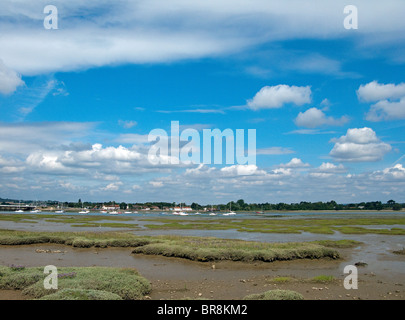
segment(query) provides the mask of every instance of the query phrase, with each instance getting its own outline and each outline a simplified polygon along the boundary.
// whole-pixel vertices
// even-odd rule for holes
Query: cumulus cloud
[[[9,68],[5,65],[1,59],[0,60],[0,93],[6,95],[10,94],[16,91],[18,87],[24,85],[24,80],[23,82],[20,75],[19,75],[13,70]]]
[[[386,100],[381,101],[371,106],[370,110],[367,114],[366,119],[375,122],[385,120],[392,120],[405,119],[405,96],[397,102],[393,102]]]
[[[283,85],[279,85],[275,86],[268,86],[264,87],[257,93],[253,99],[249,100],[247,104],[249,108],[254,110],[265,109],[280,108],[286,104],[293,104],[299,106],[306,104],[311,102],[311,88],[308,86],[303,87]]]
[[[323,162],[316,170],[316,171],[326,173],[339,173],[346,172],[347,170],[342,164],[336,165],[332,163],[328,162]]]
[[[257,169],[259,168],[255,165],[232,165],[234,166],[229,166],[225,167],[220,170],[223,173],[233,175],[247,175],[262,174],[265,172]]]
[[[397,84],[379,84],[376,80],[365,85],[361,85],[357,91],[357,94],[360,101],[365,102],[377,102],[371,105],[370,109],[366,116],[366,119],[374,122],[386,120],[396,120],[405,118],[405,83]]]
[[[301,159],[297,158],[292,158],[291,161],[285,164],[280,164],[280,167],[283,168],[305,168],[310,167],[310,164],[306,163],[304,163]]]
[[[339,126],[343,125],[349,121],[349,119],[346,115],[338,119],[331,117],[327,117],[323,111],[318,109],[314,107],[315,108],[311,108],[304,112],[300,112],[295,120],[295,124],[300,127],[313,128],[325,126]]]
[[[111,183],[106,186],[102,188],[101,189],[101,190],[106,191],[118,191],[120,187],[123,183],[121,182],[113,182],[115,183]]]
[[[360,128],[348,129],[346,135],[343,136],[337,139],[333,139],[330,141],[336,143],[330,153],[330,154],[336,161],[343,162],[372,162],[381,160],[384,156],[393,149],[389,144],[383,142],[379,139],[374,131],[370,128],[364,127],[366,128]]]
[[[357,94],[360,101],[367,102],[372,102],[389,99],[397,99],[405,96],[405,82],[398,85],[392,84],[381,84],[376,81],[373,81],[365,85],[361,85],[357,91]]]
[[[402,164],[396,164],[395,166],[383,169],[382,171],[377,171],[373,172],[372,177],[373,179],[377,180],[392,181],[396,181],[400,180],[401,181],[405,181],[405,169]]]
[[[333,175],[347,172],[347,170],[342,164],[336,165],[332,163],[328,162],[323,162],[319,167],[315,169],[310,172],[310,176],[318,178],[327,178],[333,176]]]

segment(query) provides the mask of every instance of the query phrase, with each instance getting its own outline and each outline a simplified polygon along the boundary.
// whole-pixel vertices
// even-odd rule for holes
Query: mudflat
[[[250,294],[263,292],[274,289],[286,289],[295,291],[302,294],[305,300],[351,300],[355,299],[374,300],[405,300],[405,278],[399,274],[388,270],[370,268],[368,264],[358,267],[358,289],[346,290],[343,285],[343,279],[348,275],[343,273],[344,266],[351,263],[356,250],[361,250],[365,248],[349,249],[340,249],[341,259],[305,259],[290,261],[258,262],[237,262],[231,261],[209,262],[198,262],[176,258],[138,254],[132,254],[130,248],[75,248],[70,246],[53,244],[35,244],[18,246],[0,246],[0,265],[20,264],[29,267],[51,265],[58,267],[81,267],[92,266],[123,267],[136,268],[139,273],[150,281],[152,286],[152,292],[144,299],[194,299],[239,300]],[[0,300],[22,300],[31,298],[13,290],[0,290]],[[403,255],[390,256],[391,262],[405,264],[405,260]]]

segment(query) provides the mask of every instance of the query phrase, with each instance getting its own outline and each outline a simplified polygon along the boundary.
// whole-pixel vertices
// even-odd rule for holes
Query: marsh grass
[[[274,284],[280,284],[301,283],[321,283],[323,284],[334,283],[338,281],[334,276],[330,275],[320,275],[310,278],[298,278],[287,276],[280,276],[267,279],[266,282]]]
[[[139,237],[129,233],[121,232],[41,232],[15,231],[11,230],[0,230],[0,245],[24,245],[49,243],[54,244],[60,244],[83,248],[98,247],[106,248],[107,247],[135,247],[156,241],[150,237]]]
[[[171,236],[137,236],[133,234],[124,232],[89,233],[71,232],[35,232],[0,230],[0,245],[22,245],[51,243],[67,245],[80,248],[98,247],[102,248],[113,247],[131,247],[134,254],[159,255],[169,257],[175,257],[199,261],[214,261],[225,260],[250,262],[255,261],[271,262],[278,260],[309,259],[331,258],[335,259],[339,258],[339,253],[329,243],[329,247],[314,242],[290,243],[266,243],[229,239]]]
[[[134,248],[133,253],[138,253],[153,255],[160,255],[170,257],[176,257],[198,261],[216,261],[223,260],[251,262],[256,261],[270,262],[278,260],[311,259],[330,258],[335,259],[339,258],[339,254],[336,250],[317,244],[308,242],[298,243],[265,243],[230,239],[166,236],[156,238],[164,240]]]
[[[320,276],[316,276],[308,280],[309,282],[320,283],[326,284],[327,283],[331,283],[336,281],[336,278],[334,276],[328,275],[318,275]]]
[[[38,299],[39,300],[96,300],[124,300],[118,295],[110,292],[99,290],[77,289],[64,289],[52,294],[46,295]]]
[[[309,217],[305,219],[280,219],[274,218],[252,219],[189,219],[176,219],[175,221],[171,218],[156,218],[142,219],[142,221],[154,222],[156,224],[146,224],[145,227],[156,230],[184,229],[199,230],[226,230],[233,229],[242,232],[277,233],[292,233],[299,234],[303,232],[318,234],[333,234],[337,231],[346,234],[376,234],[405,235],[405,228],[399,228],[373,229],[368,226],[395,225],[405,225],[405,217],[371,217],[361,218],[357,217],[339,218],[315,218]]]
[[[290,290],[283,290],[277,289],[275,290],[271,290],[261,293],[248,295],[244,297],[244,300],[303,300],[304,298],[300,293]]]
[[[271,283],[275,283],[279,284],[290,283],[294,281],[298,281],[296,279],[291,277],[285,276],[280,276],[282,277],[278,277],[272,278],[268,280],[267,281]]]
[[[151,288],[149,281],[139,275],[135,269],[123,268],[87,267],[74,267],[58,268],[58,274],[70,274],[75,276],[62,277],[58,278],[58,290],[45,290],[43,281],[45,277],[43,269],[38,267],[32,268],[26,268],[20,271],[15,271],[8,267],[0,267],[0,289],[7,289],[22,290],[23,294],[35,299],[43,298],[52,294],[48,299],[86,299],[101,299],[118,298],[126,300],[138,300],[150,292]]]
[[[339,248],[351,248],[356,247],[364,243],[356,240],[343,239],[341,240],[321,240],[313,241],[313,243],[316,243],[326,247]]]

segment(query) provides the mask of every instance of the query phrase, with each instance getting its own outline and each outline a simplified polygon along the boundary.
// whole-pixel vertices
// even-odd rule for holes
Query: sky
[[[256,0],[188,0],[53,1],[51,11],[47,0],[1,0],[0,9],[0,198],[69,201],[114,201],[137,202],[158,201],[215,204],[243,199],[247,202],[268,203],[335,200],[340,203],[393,200],[405,203],[405,30],[405,2],[401,0],[353,0],[349,11],[344,11],[348,1]],[[196,130],[202,139],[204,130],[246,130],[256,130],[256,161],[252,163],[150,163],[149,153],[153,144],[149,139],[152,130],[164,129],[171,138],[171,122],[179,122],[181,132],[188,129]]]

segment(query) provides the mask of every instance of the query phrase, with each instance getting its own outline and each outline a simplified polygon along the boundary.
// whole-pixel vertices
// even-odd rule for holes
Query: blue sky
[[[108,1],[54,1],[58,14],[58,30],[46,30],[43,25],[45,1],[7,1],[3,2],[0,23],[0,196],[8,198],[104,201],[112,200],[134,202],[154,201],[220,203],[243,198],[248,202],[281,202],[322,201],[354,202],[392,199],[404,203],[405,171],[404,165],[405,85],[405,24],[401,14],[405,9],[404,1],[352,1],[358,9],[358,30],[348,30],[343,27],[345,1],[274,1],[159,1],[123,1],[113,4]],[[256,129],[257,157],[256,165],[153,165],[147,161],[147,135],[152,129],[161,128],[169,132],[171,121],[179,121],[182,129],[250,129]]]

